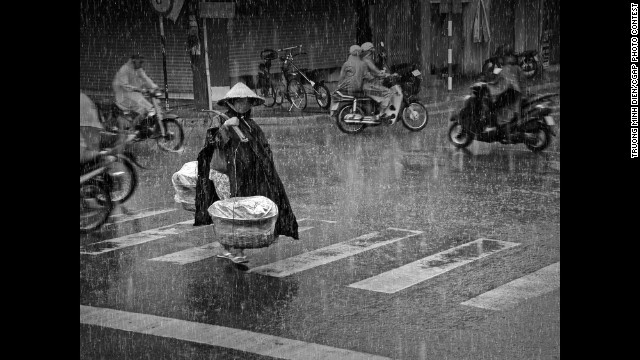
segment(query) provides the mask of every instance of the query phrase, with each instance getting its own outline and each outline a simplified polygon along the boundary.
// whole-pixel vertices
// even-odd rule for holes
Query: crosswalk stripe
[[[458,267],[485,257],[500,251],[519,245],[517,243],[495,240],[481,238],[470,242],[421,259],[397,268],[349,285],[349,287],[385,293],[395,293]]]
[[[81,249],[80,254],[97,255],[145,243],[166,237],[170,235],[175,235],[188,232],[202,227],[193,226],[194,220],[185,221],[170,225],[148,230],[133,234],[128,235],[113,239],[106,240],[87,245]],[[91,251],[92,248],[96,248],[96,250]]]
[[[223,249],[222,245],[218,242],[214,242],[201,246],[187,249],[173,253],[150,259],[148,261],[167,262],[182,265],[188,264],[206,259],[222,253]]]
[[[381,233],[376,231],[362,236],[305,253],[251,269],[249,272],[275,277],[284,277],[325,264],[351,256],[389,244],[423,233],[420,231],[392,228],[388,228]],[[409,235],[401,236],[397,236],[399,232],[409,233]],[[385,237],[396,235],[389,240]]]
[[[150,210],[137,213],[133,215],[121,214],[113,215],[112,217],[115,221],[105,224],[106,227],[111,224],[115,224],[134,220],[142,218],[149,217],[178,210],[174,208],[172,209]]]
[[[557,262],[532,273],[505,284],[466,301],[460,304],[491,310],[503,310],[511,308],[515,306],[522,301],[539,296],[559,288],[560,284],[560,262]]]
[[[190,248],[177,252],[173,253],[150,259],[149,261],[167,262],[180,265],[184,265],[204,260],[215,256],[222,253],[223,247],[217,242],[213,242],[199,247]],[[297,230],[299,234],[312,229],[315,227],[307,226],[309,227],[301,227]]]
[[[359,352],[265,334],[243,330],[152,315],[80,305],[80,324],[93,325],[125,331],[187,341],[202,344],[226,348],[283,359],[326,359],[381,360],[390,358]]]

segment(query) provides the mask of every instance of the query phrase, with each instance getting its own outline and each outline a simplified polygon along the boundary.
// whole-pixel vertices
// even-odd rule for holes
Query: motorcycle
[[[97,229],[106,222],[114,208],[114,204],[111,195],[112,183],[107,172],[108,167],[116,158],[105,154],[94,160],[80,165],[80,233],[85,234]]]
[[[554,131],[555,121],[551,115],[553,103],[552,98],[560,95],[555,93],[542,95],[533,94],[521,100],[520,124],[512,124],[511,135],[507,136],[496,125],[496,111],[499,105],[492,100],[487,82],[477,82],[471,86],[471,95],[467,95],[463,106],[459,112],[450,118],[451,124],[448,133],[449,141],[457,148],[465,148],[474,140],[491,143],[497,141],[504,144],[511,144],[524,143],[527,148],[534,152],[540,152],[549,146],[551,142],[551,136],[557,136]]]
[[[159,99],[162,95],[162,91],[156,89],[149,91],[144,91],[143,95],[151,100],[154,109],[148,113],[146,118],[142,119],[135,127],[138,132],[138,136],[132,141],[137,142],[144,141],[148,139],[155,139],[158,145],[162,150],[170,152],[179,152],[183,150],[184,134],[183,128],[179,121],[179,115],[163,112]],[[123,131],[121,124],[131,124],[133,117],[132,111],[123,109],[114,103],[111,106],[110,112],[106,118],[101,114],[104,123],[106,128],[112,131]]]
[[[517,63],[523,71],[527,79],[533,79],[540,71],[540,63],[537,50],[527,50],[522,52],[513,54],[516,58]],[[507,45],[500,45],[490,58],[484,61],[482,69],[482,74],[488,78],[492,77],[493,72],[495,68],[501,68],[503,64],[504,47]]]
[[[415,64],[399,64],[389,68],[397,72],[384,78],[382,84],[390,89],[393,94],[390,105],[386,114],[391,116],[391,120],[385,123],[379,120],[379,115],[375,115],[377,104],[374,100],[361,93],[354,96],[346,94],[338,90],[333,92],[331,100],[330,117],[335,115],[337,127],[343,132],[349,134],[359,133],[369,126],[394,125],[401,113],[402,124],[411,131],[420,131],[428,124],[428,113],[426,107],[418,101],[417,96],[420,89],[421,73]],[[381,47],[380,59],[381,59],[380,67],[386,71],[386,53],[384,49],[384,43],[380,43]]]
[[[112,201],[116,204],[120,204],[126,202],[133,194],[138,184],[138,180],[136,168],[147,169],[139,164],[133,151],[126,146],[136,139],[125,141],[120,145],[116,145],[118,138],[125,136],[121,133],[110,131],[103,131],[101,134],[101,145],[100,147],[102,151],[109,151],[117,146],[123,150],[114,153],[115,158],[107,167],[108,180],[111,186],[111,195]]]

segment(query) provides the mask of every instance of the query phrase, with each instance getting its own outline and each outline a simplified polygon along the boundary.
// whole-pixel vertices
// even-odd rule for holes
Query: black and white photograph
[[[560,359],[560,0],[80,0],[80,359],[298,359],[404,359],[409,360]],[[631,131],[631,160],[637,159],[638,72],[638,5],[632,3],[618,18],[627,20],[627,32],[615,35],[629,47],[631,102],[621,110],[631,120],[615,119]]]

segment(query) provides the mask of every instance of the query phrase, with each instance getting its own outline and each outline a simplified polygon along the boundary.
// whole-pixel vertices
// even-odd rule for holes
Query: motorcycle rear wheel
[[[109,187],[103,182],[95,180],[90,180],[80,185],[80,233],[85,234],[94,231],[107,221],[113,209],[114,205],[111,198]]]
[[[533,152],[539,152],[547,148],[551,143],[551,137],[550,130],[545,126],[539,126],[535,131],[531,132],[524,132],[525,139],[524,143],[527,148]]]
[[[459,122],[454,121],[450,127],[448,133],[448,137],[450,142],[457,148],[465,148],[473,141],[474,137],[471,133],[465,130]]]
[[[343,132],[347,134],[356,134],[364,130],[366,124],[349,124],[344,121],[344,117],[349,114],[359,114],[364,116],[364,111],[360,107],[356,107],[356,111],[354,113],[352,104],[346,104],[339,109],[336,115],[336,123],[339,129]]]
[[[420,131],[427,125],[428,121],[428,112],[424,105],[416,102],[413,102],[403,109],[402,116],[402,123],[408,130],[413,131]]]
[[[165,128],[165,136],[158,137],[156,140],[158,145],[162,150],[169,151],[178,151],[182,147],[184,140],[184,132],[182,127],[180,123],[174,119],[163,119],[163,124]],[[157,128],[156,131],[160,131]]]

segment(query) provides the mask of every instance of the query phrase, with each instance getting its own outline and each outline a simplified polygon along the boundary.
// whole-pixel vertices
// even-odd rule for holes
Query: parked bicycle
[[[303,110],[307,107],[307,94],[314,95],[319,106],[324,109],[328,108],[330,104],[330,97],[328,88],[324,84],[324,80],[315,81],[294,63],[294,57],[301,55],[305,55],[306,53],[301,52],[302,45],[289,47],[276,50],[270,49],[266,49],[261,52],[261,58],[266,61],[260,64],[260,71],[258,75],[258,83],[259,95],[263,96],[267,101],[264,105],[271,106],[271,97],[274,103],[280,105],[286,98],[292,105],[289,110],[293,107]],[[282,74],[280,81],[276,82],[272,82],[270,71],[271,61],[280,58]],[[299,53],[293,54],[290,50],[299,49]],[[283,56],[278,56],[278,52],[288,52]],[[311,87],[309,91],[305,87],[306,83]]]
[[[272,107],[276,102],[276,90],[272,81],[270,70],[271,69],[272,61],[278,59],[278,55],[276,51],[271,49],[265,49],[260,54],[261,59],[265,61],[261,63],[260,62],[257,82],[255,92],[266,100],[263,105],[267,107]],[[281,98],[280,98],[279,104],[283,103]]]

